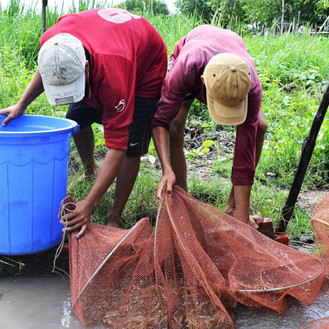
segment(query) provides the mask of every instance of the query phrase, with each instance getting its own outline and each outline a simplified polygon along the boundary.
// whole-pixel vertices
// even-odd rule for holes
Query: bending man
[[[232,173],[232,188],[225,211],[244,222],[249,223],[250,194],[256,166],[259,160],[267,126],[261,106],[262,98],[262,87],[252,59],[248,53],[241,37],[231,31],[208,25],[203,25],[195,28],[179,41],[176,45],[169,61],[169,71],[164,81],[160,100],[152,124],[152,132],[158,154],[162,165],[163,175],[158,187],[157,195],[160,199],[163,192],[171,192],[172,186],[175,182],[187,191],[186,170],[186,162],[183,151],[184,135],[184,128],[189,109],[195,98],[208,106],[210,117],[217,123],[223,125],[233,125],[237,127]]]
[[[150,136],[151,119],[160,96],[161,86],[166,73],[167,59],[166,47],[160,35],[148,21],[141,17],[119,9],[94,9],[61,17],[58,22],[43,34],[40,43],[41,47],[38,58],[38,68],[30,84],[17,104],[11,107],[1,110],[0,114],[7,115],[3,125],[22,114],[30,103],[44,91],[50,104],[55,105],[70,104],[67,117],[76,121],[80,126],[80,132],[75,135],[74,140],[84,166],[86,176],[97,174],[94,156],[94,137],[91,124],[95,122],[103,124],[105,143],[108,149],[91,190],[84,200],[78,202],[77,210],[68,215],[68,232],[82,227],[77,237],[84,234],[92,212],[117,176],[114,205],[108,219],[108,225],[119,226],[121,213],[131,192],[139,170],[140,156],[147,153]]]

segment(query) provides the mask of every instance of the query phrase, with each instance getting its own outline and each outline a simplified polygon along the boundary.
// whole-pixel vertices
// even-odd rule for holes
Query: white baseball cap
[[[206,88],[208,109],[210,116],[216,123],[224,125],[238,125],[243,123],[246,119],[248,107],[248,95],[251,85],[250,67],[246,62],[237,56],[231,53],[220,53],[213,56],[208,63],[205,68],[203,76]]]
[[[39,71],[41,75],[44,88],[48,101],[52,105],[61,105],[75,103],[80,101],[83,99],[85,92],[85,70],[86,58],[84,49],[81,41],[72,35],[67,33],[60,33],[46,41],[41,48],[38,57],[38,63]]]

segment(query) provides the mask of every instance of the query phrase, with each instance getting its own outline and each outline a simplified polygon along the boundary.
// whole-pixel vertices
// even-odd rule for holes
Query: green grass
[[[263,106],[268,126],[263,152],[257,171],[251,199],[251,209],[254,214],[259,213],[276,221],[280,219],[281,211],[286,199],[299,162],[302,145],[308,133],[321,100],[323,90],[328,83],[329,69],[327,58],[329,51],[328,39],[320,36],[311,36],[307,30],[302,34],[275,36],[271,34],[264,36],[252,35],[245,33],[244,38],[247,49],[254,59],[263,87]],[[0,10],[0,107],[4,108],[18,101],[32,77],[35,70],[41,32],[41,16],[33,9],[23,10],[17,1],[6,11]],[[156,155],[153,147],[148,157],[143,160],[141,170],[123,215],[126,220],[125,227],[129,227],[142,217],[148,217],[154,222],[157,210],[156,187],[160,177],[160,172],[153,163]],[[190,194],[202,201],[209,203],[223,210],[231,188],[229,181],[232,164],[231,160],[223,161],[223,157],[218,150],[218,158],[213,161],[211,173],[202,179],[198,178],[198,169],[189,181]],[[303,191],[328,183],[329,153],[329,124],[327,115],[322,125],[314,152],[303,185]],[[145,13],[145,17],[152,23],[165,40],[169,54],[178,40],[196,26],[203,23],[197,16],[187,17],[179,14],[167,17]],[[222,131],[232,134],[232,128],[216,126],[209,118],[206,106],[196,101],[192,107],[187,126],[195,127],[196,122],[203,131],[204,140],[213,140],[215,132]],[[297,203],[294,216],[287,229],[294,235],[312,232],[309,221],[311,214],[303,210],[303,206]],[[66,107],[52,107],[48,103],[44,94],[28,107],[26,114],[38,114],[65,117]],[[111,187],[94,212],[93,221],[103,223],[113,202],[114,187]],[[72,145],[70,166],[78,169],[70,169],[69,183],[75,184],[82,171],[77,153]],[[102,126],[95,124],[96,153],[99,159],[107,150],[104,144]],[[92,182],[88,182],[68,191],[77,199],[83,198],[90,189]],[[195,163],[208,165],[202,155],[192,153],[186,157],[192,170]],[[60,8],[53,12],[47,12],[47,27],[53,25],[62,13]],[[88,9],[102,6],[102,2],[93,2],[88,4]]]

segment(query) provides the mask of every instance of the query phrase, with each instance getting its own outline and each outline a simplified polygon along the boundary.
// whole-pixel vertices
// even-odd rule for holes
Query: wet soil
[[[69,258],[67,244],[64,249],[60,254],[55,263],[56,267],[54,269],[54,263],[57,247],[37,254],[29,255],[14,256],[10,255],[11,256],[0,255],[0,277],[14,277],[33,276],[50,274],[58,272],[52,272],[58,268],[68,273],[69,273]]]

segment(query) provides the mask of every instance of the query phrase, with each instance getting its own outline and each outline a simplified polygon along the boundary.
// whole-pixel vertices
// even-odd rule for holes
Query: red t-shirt
[[[161,126],[167,128],[179,110],[186,95],[190,93],[192,97],[197,99],[206,105],[205,92],[205,87],[200,78],[206,65],[212,56],[217,52],[228,52],[237,55],[249,64],[251,71],[251,87],[248,97],[248,111],[246,121],[242,124],[237,126],[237,130],[232,173],[232,183],[238,185],[252,185],[255,171],[255,163],[256,135],[258,123],[258,116],[261,105],[262,97],[262,87],[253,61],[247,52],[242,38],[232,31],[223,29],[208,25],[202,25],[197,27],[190,32],[177,43],[173,51],[172,58],[172,66],[165,79],[162,86],[161,95],[157,110],[153,118],[152,127]]]
[[[127,129],[133,118],[135,96],[150,98],[158,96],[161,91],[162,83],[166,73],[167,65],[167,56],[166,47],[160,35],[148,21],[140,16],[134,15],[125,10],[117,9],[95,9],[73,14],[69,14],[61,17],[58,22],[46,31],[41,38],[40,45],[58,33],[69,33],[78,38],[90,54],[90,74],[91,96],[82,100],[97,109],[103,110],[103,122],[106,147],[123,150],[127,149],[129,134]]]

